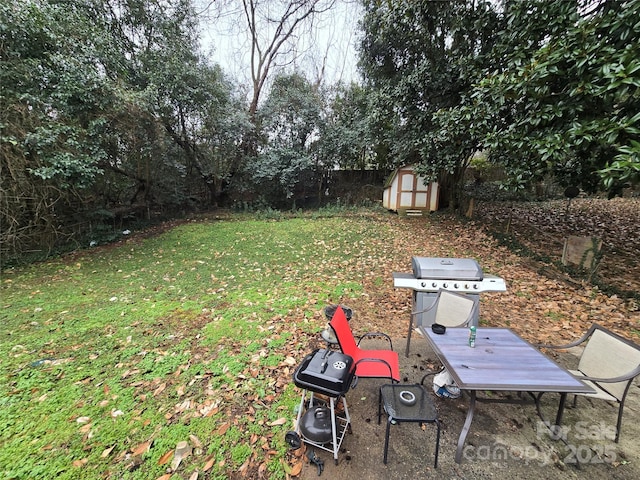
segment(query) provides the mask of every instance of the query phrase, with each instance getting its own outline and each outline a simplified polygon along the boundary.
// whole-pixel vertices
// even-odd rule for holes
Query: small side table
[[[440,423],[438,419],[437,412],[427,390],[420,384],[388,384],[380,386],[378,406],[378,424],[380,424],[383,408],[388,417],[386,428],[384,452],[384,463],[387,464],[387,459],[390,429],[391,425],[405,422],[426,423],[431,423],[436,425],[437,432],[436,439],[434,468],[437,468],[439,450],[440,432]],[[401,393],[404,399],[415,399],[415,403],[409,404],[402,401]]]

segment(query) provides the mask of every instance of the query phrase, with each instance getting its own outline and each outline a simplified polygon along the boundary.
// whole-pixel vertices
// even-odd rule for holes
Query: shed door
[[[411,171],[406,171],[404,172],[400,171],[398,178],[399,191],[398,192],[398,208],[410,208],[414,206],[415,182],[415,177]]]

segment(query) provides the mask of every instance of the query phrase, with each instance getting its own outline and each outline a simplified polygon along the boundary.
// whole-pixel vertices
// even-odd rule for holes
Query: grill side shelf
[[[485,274],[483,280],[477,281],[454,279],[439,279],[417,278],[409,273],[393,272],[393,284],[395,288],[409,288],[417,291],[430,292],[436,292],[441,289],[466,293],[476,293],[493,291],[498,292],[507,291],[506,282],[500,277]]]

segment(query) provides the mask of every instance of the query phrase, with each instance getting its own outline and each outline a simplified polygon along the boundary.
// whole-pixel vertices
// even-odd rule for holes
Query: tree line
[[[476,151],[483,151],[489,164],[499,166],[506,173],[505,189],[522,190],[548,177],[563,186],[578,188],[590,193],[605,189],[615,196],[625,185],[637,183],[640,178],[640,8],[639,0],[505,0],[497,2],[479,0],[440,2],[427,0],[391,2],[365,1],[364,38],[360,54],[365,83],[372,93],[379,136],[392,157],[415,163],[427,178],[440,180],[447,189],[454,209],[460,202],[462,177]]]
[[[429,179],[440,181],[453,209],[461,202],[463,174],[477,151],[484,151],[488,162],[506,171],[505,188],[522,189],[550,176],[560,183],[593,192],[601,188],[616,194],[626,183],[637,183],[640,172],[640,0],[502,0],[400,1],[362,0],[358,65],[362,82],[332,85],[295,68],[296,38],[320,16],[330,15],[337,0],[247,0],[209,4],[230,6],[249,37],[250,85],[241,85],[208,59],[200,46],[202,3],[191,0],[21,0],[0,4],[0,234],[2,259],[15,258],[34,251],[48,253],[62,246],[87,244],[88,239],[109,236],[128,219],[217,207],[293,209],[308,202],[321,203],[335,169],[392,169],[411,162]]]

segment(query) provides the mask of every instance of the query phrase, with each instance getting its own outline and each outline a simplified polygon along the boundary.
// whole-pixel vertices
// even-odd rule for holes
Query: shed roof
[[[387,188],[390,187],[399,170],[404,169],[411,170],[415,169],[413,165],[405,165],[395,169],[387,178],[384,184],[383,188]]]

